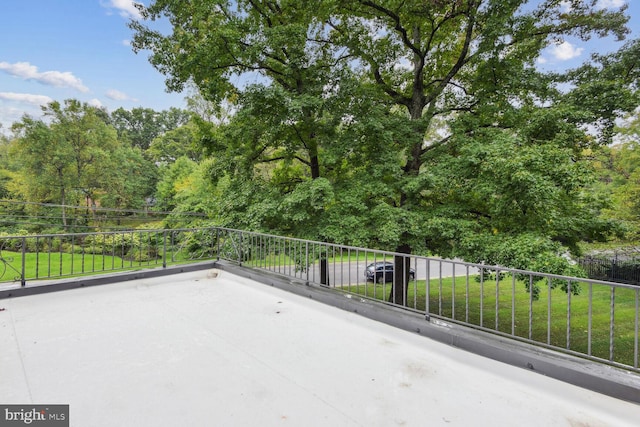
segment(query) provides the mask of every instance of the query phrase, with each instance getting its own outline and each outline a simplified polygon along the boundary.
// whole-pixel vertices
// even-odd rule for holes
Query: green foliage
[[[140,209],[146,206],[146,200],[154,194],[156,183],[158,179],[158,169],[152,161],[146,159],[144,153],[139,148],[122,145],[111,152],[108,159],[101,167],[109,167],[109,173],[102,176],[95,184],[101,189],[96,191],[96,197],[100,202],[100,206],[105,207],[127,209]]]
[[[145,152],[149,159],[157,164],[169,164],[181,157],[186,157],[194,161],[200,160],[202,147],[198,144],[199,140],[198,128],[194,122],[189,122],[184,125],[175,129],[170,130],[154,138]]]
[[[615,55],[594,58],[583,67],[562,75],[540,73],[534,62],[548,44],[570,37],[614,36],[621,40],[628,32],[624,7],[618,10],[598,8],[594,2],[572,2],[572,13],[564,13],[562,1],[535,2],[502,0],[437,2],[383,0],[376,2],[282,2],[276,8],[260,2],[204,0],[187,4],[177,0],[157,0],[144,9],[144,21],[132,21],[135,51],[150,50],[150,62],[167,77],[167,87],[175,91],[193,83],[207,102],[231,105],[236,113],[218,127],[195,119],[202,144],[213,159],[204,172],[182,159],[166,170],[158,189],[159,205],[169,209],[188,207],[210,213],[224,225],[408,252],[428,252],[525,269],[536,268],[561,274],[580,273],[562,256],[569,250],[577,253],[580,240],[602,240],[619,231],[612,218],[600,217],[607,199],[588,191],[594,180],[585,154],[608,141],[612,121],[634,105],[636,71],[633,42]],[[238,74],[259,73],[254,85],[236,86]],[[201,177],[209,178],[211,201],[203,202],[204,194],[188,189],[205,185]],[[154,20],[166,16],[172,24],[169,32],[154,29]],[[621,69],[631,70],[621,80]],[[585,129],[597,129],[595,137]]]
[[[90,235],[85,238],[82,247],[83,252],[89,254],[114,255],[126,260],[130,260],[140,262],[154,260],[160,256],[162,244],[162,233],[146,233],[124,232],[115,234],[102,234]]]
[[[507,266],[518,269],[574,277],[586,277],[583,269],[570,259],[560,244],[538,234],[527,234],[505,235],[485,234],[469,236],[461,243],[460,251],[468,260],[470,256],[476,257],[472,262],[501,266]],[[546,279],[534,277],[533,282],[525,281],[526,289],[533,292],[533,299],[538,300],[540,293],[540,286],[547,286]],[[567,280],[552,279],[548,285],[553,289],[559,285],[564,292],[568,291]],[[578,295],[582,288],[576,284],[571,287],[572,294]],[[519,279],[524,280],[530,276],[522,275]],[[491,273],[488,269],[485,273]]]
[[[153,110],[149,108],[143,108],[140,107],[129,110],[119,108],[113,111],[110,116],[112,124],[117,131],[119,140],[128,142],[132,147],[136,147],[145,151],[149,148],[152,142],[155,138],[160,137],[165,133],[178,128],[187,122],[190,116],[188,112],[175,108],[159,112]]]
[[[42,108],[46,119],[36,120],[25,116],[20,122],[14,123],[13,128],[16,137],[9,146],[11,175],[11,182],[6,184],[13,197],[32,202],[24,211],[36,217],[44,211],[39,204],[45,203],[62,205],[59,225],[66,230],[73,224],[64,205],[85,205],[89,208],[95,203],[105,207],[136,208],[143,206],[145,198],[152,193],[155,182],[155,166],[144,158],[140,150],[124,145],[118,140],[116,130],[109,125],[106,112],[75,100],[67,100],[62,104],[53,102]]]
[[[619,51],[606,55],[594,55],[592,62],[586,64],[579,68],[568,73],[561,80],[571,82],[573,87],[566,96],[565,102],[583,110],[584,118],[580,123],[590,125],[593,130],[597,130],[601,142],[610,143],[613,134],[616,120],[626,113],[634,111],[640,103],[640,66],[637,62],[640,52],[640,39],[636,39],[626,43]]]
[[[305,181],[296,186],[292,191],[284,196],[278,209],[279,215],[285,222],[291,224],[292,227],[299,228],[313,224],[313,220],[321,215],[325,210],[327,205],[333,201],[334,193],[330,182],[326,179],[322,178]]]
[[[595,153],[595,164],[599,179],[597,183],[593,185],[593,192],[604,197],[611,197],[611,202],[603,211],[603,218],[621,221],[625,224],[624,233],[620,233],[625,241],[634,242],[640,238],[640,146],[638,142],[639,135],[638,120],[637,112],[629,122],[629,126],[624,128],[626,139],[619,144],[604,148]]]

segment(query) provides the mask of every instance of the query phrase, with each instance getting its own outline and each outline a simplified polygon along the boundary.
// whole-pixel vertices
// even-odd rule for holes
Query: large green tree
[[[556,1],[479,0],[439,1],[394,1],[360,0],[339,8],[341,13],[331,19],[332,35],[359,60],[358,67],[389,101],[405,110],[409,134],[395,143],[405,158],[393,192],[393,205],[399,212],[393,216],[399,220],[396,251],[410,253],[425,236],[424,230],[414,224],[440,221],[443,213],[452,220],[462,216],[495,228],[495,215],[478,209],[463,196],[455,204],[435,218],[427,213],[442,203],[441,197],[424,182],[448,167],[447,156],[466,157],[471,153],[463,151],[461,145],[486,146],[485,142],[519,140],[519,144],[527,144],[528,135],[519,135],[519,129],[526,128],[531,117],[539,117],[538,113],[559,100],[559,94],[552,89],[559,76],[541,74],[535,67],[535,61],[545,47],[570,35],[586,40],[595,35],[613,34],[621,39],[628,30],[623,26],[627,19],[622,11],[611,11],[597,8],[596,2],[572,2],[567,11],[567,3]],[[396,276],[392,298],[401,302],[404,297],[404,284],[408,283],[408,258],[396,257]],[[441,181],[446,187],[440,189],[463,193],[474,187],[493,187],[484,183],[487,174],[474,176],[474,181],[458,188],[448,186],[452,181]],[[508,182],[529,169],[530,162],[516,161],[508,165],[502,178]],[[538,182],[532,174],[527,182],[520,182],[518,186],[539,187],[533,196],[543,194],[544,183]],[[582,138],[558,141],[553,129],[545,140],[575,146]],[[444,120],[454,124],[447,133],[436,131]],[[513,207],[502,212],[516,217],[522,213]],[[508,233],[499,237],[505,246],[512,244]],[[432,232],[425,233],[432,246],[438,237]],[[542,229],[536,229],[540,237],[554,238]],[[479,192],[478,197],[485,196],[487,204],[492,204],[490,194]],[[484,262],[500,262],[494,257],[487,257]],[[557,114],[555,119],[577,121]],[[571,157],[564,155],[562,163],[571,162]],[[503,198],[492,198],[499,205],[504,203]],[[544,162],[550,169],[555,163]],[[424,197],[430,189],[433,196]]]
[[[326,30],[322,13],[329,11],[323,1],[296,2],[240,1],[231,3],[223,0],[186,2],[173,0],[159,0],[142,9],[143,16],[151,21],[164,17],[168,17],[174,30],[168,35],[134,20],[131,25],[136,32],[133,43],[135,51],[146,49],[152,50],[151,63],[168,76],[167,85],[171,90],[181,90],[188,84],[195,84],[206,101],[217,103],[232,103],[238,110],[223,134],[205,140],[207,149],[220,158],[217,169],[231,176],[234,181],[225,189],[259,194],[264,197],[232,197],[237,201],[229,209],[247,211],[244,205],[248,200],[256,200],[246,221],[236,222],[234,226],[245,224],[310,238],[318,237],[318,227],[326,200],[318,201],[316,188],[327,188],[328,180],[336,176],[335,165],[343,160],[332,134],[342,117],[335,109],[341,82],[346,69],[341,50],[325,40]],[[290,215],[293,204],[301,210]],[[231,213],[224,218],[238,218]],[[268,193],[271,200],[263,200]],[[272,221],[282,214],[279,221]]]
[[[152,51],[150,62],[167,76],[168,89],[181,90],[191,82],[196,85],[205,99],[215,102],[226,100],[239,103],[247,115],[251,112],[252,118],[236,120],[246,136],[223,142],[240,155],[245,166],[252,167],[258,163],[270,163],[280,160],[296,163],[304,167],[306,176],[313,180],[324,174],[321,157],[323,146],[330,143],[326,137],[333,124],[326,124],[327,97],[331,95],[330,85],[337,86],[342,55],[340,51],[324,40],[326,30],[321,12],[328,10],[322,1],[300,2],[287,2],[241,1],[230,3],[223,0],[196,1],[160,0],[143,9],[143,16],[151,21],[167,16],[174,29],[168,36],[134,20],[131,25],[136,32],[133,43],[135,51],[147,49]],[[240,76],[256,83],[242,91],[239,83]]]
[[[594,187],[595,194],[602,194],[611,195],[612,202],[603,212],[604,218],[611,218],[621,221],[626,225],[624,239],[628,242],[636,243],[640,235],[640,111],[637,111],[627,117],[624,123],[616,129],[619,138],[615,144],[594,153],[595,162],[597,169],[599,180]]]
[[[200,129],[197,122],[196,118],[179,127],[168,131],[154,138],[146,151],[146,156],[157,164],[162,165],[173,163],[179,158],[185,156],[195,161],[200,160],[203,148],[200,143],[201,139]]]
[[[187,122],[190,116],[190,112],[173,107],[168,110],[158,111],[148,108],[137,107],[130,110],[119,108],[113,111],[110,116],[112,124],[118,132],[118,136],[121,141],[129,141],[133,147],[137,147],[143,150],[147,150],[154,138],[161,136],[166,132],[176,129]]]
[[[61,225],[66,228],[70,225],[66,205],[86,205],[88,211],[96,203],[116,207],[127,207],[139,205],[139,200],[151,193],[153,181],[153,165],[143,159],[139,149],[129,147],[118,140],[116,130],[108,123],[108,115],[102,110],[70,98],[63,103],[53,102],[43,107],[43,119],[36,119],[26,116],[12,126],[15,136],[10,146],[11,160],[14,173],[12,187],[16,195],[35,206],[40,203],[61,204]]]
[[[584,102],[584,95],[597,89],[597,82],[615,91],[616,73],[594,73],[585,68],[572,74],[541,73],[535,64],[543,49],[568,37],[612,36],[621,40],[627,32],[625,11],[598,8],[596,1],[522,0],[383,0],[288,2],[276,1],[157,0],[141,12],[148,21],[167,17],[173,30],[167,35],[133,21],[135,50],[151,49],[151,63],[167,76],[168,89],[178,90],[192,80],[208,100],[236,99],[238,110],[227,139],[213,149],[233,153],[231,166],[250,171],[248,180],[228,186],[244,196],[238,210],[254,207],[262,225],[274,222],[267,212],[277,212],[280,220],[294,226],[287,231],[306,230],[323,237],[373,243],[406,254],[422,250],[521,267],[543,267],[565,248],[586,234],[603,236],[609,224],[590,221],[598,207],[582,191],[589,178],[581,156],[583,148],[608,141],[606,131],[594,138],[587,133],[588,127],[610,121],[625,108],[625,102],[600,104]],[[408,278],[409,257],[396,256],[396,279],[389,299],[403,302]],[[256,86],[242,86],[238,76],[255,76]],[[611,70],[623,57],[599,62]],[[568,93],[558,85],[569,82],[578,86]],[[561,272],[562,265],[553,261],[551,269]]]
[[[62,205],[62,226],[68,227],[67,212],[63,205],[72,204],[91,203],[95,198],[101,182],[109,169],[104,167],[109,160],[109,152],[117,147],[117,138],[114,129],[104,122],[104,115],[98,113],[98,109],[75,100],[68,100],[63,103],[53,102],[42,108],[44,119],[36,120],[26,116],[19,122],[14,123],[13,130],[18,137],[14,142],[13,153],[21,164],[21,183],[20,190],[25,200],[37,202],[54,202]]]

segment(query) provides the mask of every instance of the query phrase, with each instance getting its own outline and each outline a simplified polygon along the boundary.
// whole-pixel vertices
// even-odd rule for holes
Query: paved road
[[[429,260],[419,259],[421,260],[412,260],[412,267],[416,272],[416,279],[426,279],[428,274],[431,279],[442,277],[451,277],[455,274],[456,277],[463,277],[467,274],[473,275],[478,273],[477,268],[471,267],[467,268],[464,264],[460,264],[459,261],[442,259],[442,260],[433,259]],[[333,263],[329,262],[329,284],[338,286],[348,284],[364,283],[365,279],[364,273],[366,266],[372,262],[356,261],[351,262]],[[320,282],[320,270],[317,263],[309,269],[309,279],[314,282]],[[304,272],[302,276],[298,273],[299,277],[305,277]]]

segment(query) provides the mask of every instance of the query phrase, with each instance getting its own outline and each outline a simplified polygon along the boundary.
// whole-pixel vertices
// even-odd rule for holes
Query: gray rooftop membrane
[[[640,405],[604,395],[478,355],[337,308],[224,271],[206,270],[78,289],[0,300],[0,403],[69,404],[71,426],[396,426],[637,426],[640,422]]]

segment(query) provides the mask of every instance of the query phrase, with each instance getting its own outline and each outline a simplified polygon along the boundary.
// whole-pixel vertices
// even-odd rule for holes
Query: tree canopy
[[[217,103],[223,100],[234,104],[235,114],[208,140],[207,148],[217,159],[212,179],[229,179],[221,194],[228,208],[220,217],[238,225],[352,244],[371,245],[404,253],[421,251],[516,267],[565,272],[571,265],[557,261],[564,250],[577,251],[578,240],[603,238],[615,230],[612,222],[598,219],[603,204],[585,190],[594,178],[584,151],[610,142],[614,120],[637,105],[637,41],[609,56],[595,56],[580,68],[562,73],[544,73],[535,64],[543,49],[568,37],[612,37],[620,41],[629,33],[624,6],[616,10],[600,8],[595,1],[517,0],[400,1],[394,0],[325,1],[207,0],[157,0],[141,10],[144,21],[132,21],[134,51],[150,50],[150,62],[167,77],[167,88],[178,91],[193,83],[205,99]],[[153,20],[169,19],[170,32],[154,30]],[[409,268],[396,262],[401,282]],[[391,297],[402,298],[402,289],[398,283]]]
[[[127,136],[120,137],[112,123],[124,115],[124,110],[118,110],[111,115],[107,111],[70,98],[63,103],[52,102],[42,107],[43,115],[39,120],[26,115],[12,126],[14,137],[2,141],[0,156],[0,191],[3,199],[16,203],[3,210],[3,214],[9,217],[19,216],[23,218],[41,218],[42,221],[31,221],[31,226],[37,230],[49,227],[54,231],[58,225],[67,230],[76,226],[84,226],[96,207],[117,209],[140,209],[147,206],[155,192],[158,173],[156,165],[148,159],[148,152],[133,144]],[[188,113],[175,111],[157,113],[150,110],[149,117],[188,117]],[[165,121],[166,133],[170,132],[182,119]],[[78,215],[78,206],[86,206],[82,215]],[[141,133],[148,134],[144,130],[148,123],[140,126]],[[72,206],[74,216],[67,211]],[[52,211],[60,213],[46,213]]]

